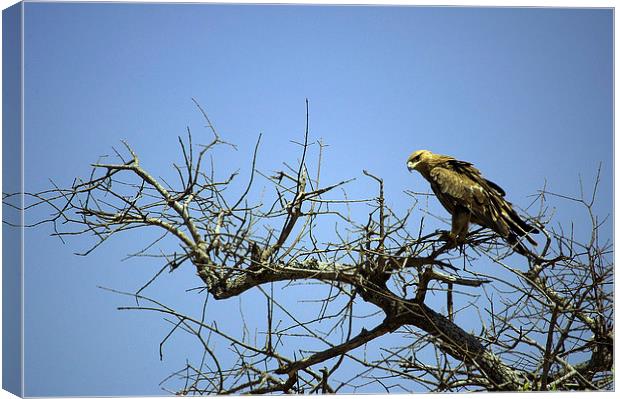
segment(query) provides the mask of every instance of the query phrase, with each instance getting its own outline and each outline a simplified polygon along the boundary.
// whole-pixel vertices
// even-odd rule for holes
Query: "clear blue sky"
[[[302,139],[305,97],[310,101],[311,134],[330,145],[325,158],[323,182],[336,182],[353,176],[360,179],[350,188],[351,196],[366,196],[371,188],[361,176],[362,168],[384,177],[389,204],[403,211],[411,202],[402,190],[428,191],[428,185],[418,174],[409,174],[404,163],[410,151],[423,148],[474,162],[486,176],[503,186],[512,202],[524,207],[546,180],[550,190],[569,195],[578,194],[578,174],[589,184],[602,161],[603,176],[597,209],[603,217],[612,211],[612,10],[582,9],[266,6],[81,4],[25,4],[25,172],[27,192],[49,189],[49,177],[61,185],[70,185],[76,175],[86,176],[92,163],[124,139],[131,143],[153,175],[169,175],[171,162],[179,160],[176,141],[188,124],[200,138],[202,122],[190,99],[194,96],[208,111],[223,137],[239,145],[239,151],[223,159],[223,168],[248,170],[250,153],[259,132],[265,135],[257,167],[268,172],[277,169],[282,161],[295,163],[298,148],[288,141]],[[72,255],[88,243],[77,238],[64,245],[51,236],[49,227],[26,231],[25,298],[25,375],[27,396],[160,394],[157,383],[191,356],[194,342],[181,336],[169,345],[164,362],[159,362],[158,345],[169,329],[157,315],[115,311],[126,300],[95,288],[99,285],[135,292],[161,265],[144,260],[120,261],[126,254],[140,248],[140,236],[119,237],[86,258]],[[183,297],[177,306],[189,310],[200,309],[201,296],[183,294],[183,290],[198,285],[190,267],[165,277],[150,293],[163,300]],[[238,300],[211,304],[213,317],[238,314]],[[558,204],[557,221],[585,223],[574,207]],[[431,200],[431,208],[441,215],[442,209]],[[42,213],[34,212],[28,218],[41,217]]]

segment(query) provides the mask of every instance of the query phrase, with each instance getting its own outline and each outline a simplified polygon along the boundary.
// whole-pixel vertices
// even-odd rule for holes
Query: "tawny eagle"
[[[491,229],[505,239],[519,251],[523,251],[524,247],[520,243],[520,237],[525,237],[532,245],[537,244],[528,234],[540,232],[535,228],[523,221],[513,208],[511,203],[504,199],[505,191],[495,183],[482,177],[480,171],[468,162],[458,160],[450,156],[435,154],[427,150],[420,150],[412,153],[407,160],[408,171],[416,170],[429,182],[433,191],[440,202],[452,216],[452,223],[450,235],[451,240],[461,243],[465,241],[470,222]]]

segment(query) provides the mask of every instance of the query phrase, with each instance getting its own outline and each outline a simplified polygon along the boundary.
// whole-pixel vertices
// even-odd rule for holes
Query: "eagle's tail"
[[[515,251],[525,256],[531,255],[531,251],[530,251],[523,245],[521,241],[516,234],[511,232],[508,237],[507,239],[508,243],[512,246]],[[528,236],[524,236],[534,245],[538,244],[532,239]]]
[[[510,206],[509,208],[509,223],[512,233],[520,237],[525,237],[532,245],[536,246],[537,242],[529,234],[536,234],[540,231],[535,227],[526,223]],[[516,236],[512,238],[516,240]]]

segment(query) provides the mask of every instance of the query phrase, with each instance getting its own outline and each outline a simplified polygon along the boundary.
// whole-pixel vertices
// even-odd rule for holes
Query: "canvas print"
[[[27,2],[3,10],[3,388],[24,397],[172,395],[391,394],[445,392],[614,391],[613,90],[613,8],[388,6]]]

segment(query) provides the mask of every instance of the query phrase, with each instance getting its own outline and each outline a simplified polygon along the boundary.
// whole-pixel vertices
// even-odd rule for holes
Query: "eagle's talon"
[[[439,238],[441,241],[452,242],[456,242],[456,238],[450,231],[442,230],[444,231],[440,231],[440,235]]]
[[[458,246],[463,247],[467,240],[466,237],[454,235],[452,232],[448,231],[442,231],[440,236],[440,240],[445,241],[448,248],[454,248]]]

